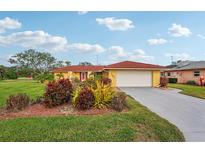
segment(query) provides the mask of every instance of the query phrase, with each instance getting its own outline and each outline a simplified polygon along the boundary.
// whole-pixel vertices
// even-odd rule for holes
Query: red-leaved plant
[[[9,111],[20,111],[27,107],[31,101],[28,95],[24,94],[17,94],[15,95],[10,95],[7,100],[6,103],[6,109]]]
[[[71,83],[69,79],[59,79],[61,80],[49,82],[46,88],[46,91],[44,95],[44,104],[48,107],[50,108],[56,106],[61,105],[67,103],[69,103],[71,99],[71,94],[73,90],[72,84]]]
[[[86,87],[84,87],[79,94],[80,95],[76,98],[76,102],[74,102],[76,108],[81,109],[79,110],[84,110],[92,108],[94,104],[95,98],[93,92],[90,88]]]

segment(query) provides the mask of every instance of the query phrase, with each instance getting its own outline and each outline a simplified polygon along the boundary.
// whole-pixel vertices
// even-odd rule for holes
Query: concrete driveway
[[[123,88],[125,87],[121,88],[120,89],[136,99],[138,101],[145,106],[146,106],[152,111],[156,113],[162,117],[166,119],[178,127],[183,133],[185,137],[186,141],[205,141],[205,100],[181,94],[178,94],[179,90],[164,90],[156,88]]]

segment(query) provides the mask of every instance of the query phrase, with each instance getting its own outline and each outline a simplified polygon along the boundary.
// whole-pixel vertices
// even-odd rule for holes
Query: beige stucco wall
[[[160,71],[158,70],[154,71],[152,71],[152,86],[154,87],[158,87],[160,84]]]
[[[202,76],[204,76],[205,78],[205,70],[200,70],[200,76],[198,76],[199,77],[195,77],[194,74],[194,70],[189,70],[191,71],[180,71],[176,73],[176,75],[178,79],[178,83],[186,83],[187,81],[194,80],[198,85],[199,83],[199,79],[201,75]]]

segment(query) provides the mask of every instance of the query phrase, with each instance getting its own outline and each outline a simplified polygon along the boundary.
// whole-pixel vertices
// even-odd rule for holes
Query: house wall
[[[178,79],[178,83],[188,83],[186,82],[191,80],[194,81],[198,84],[199,84],[199,79],[201,75],[202,76],[204,76],[205,78],[205,69],[202,70],[198,70],[200,71],[200,76],[198,76],[199,77],[195,77],[194,75],[194,71],[196,70],[188,70],[176,71],[172,71],[171,76],[167,76],[167,72],[166,75],[166,77],[171,78],[176,78]]]
[[[192,70],[189,71],[181,71],[177,73],[178,81],[178,83],[186,83],[188,81],[193,80],[197,83],[199,84],[199,79],[201,75],[202,76],[204,76],[205,78],[205,70],[200,70],[200,76],[198,76],[199,77],[195,77],[194,75],[194,71]]]
[[[54,77],[56,81],[59,77],[58,78],[58,74],[62,74],[64,78],[69,78],[71,73],[72,72],[67,72],[65,73],[54,73]]]
[[[63,74],[63,76],[65,79],[69,78],[67,79],[76,78],[80,79],[80,73],[78,72],[74,72],[68,71],[70,72],[62,73],[54,73],[54,77],[56,81],[58,78],[57,74],[58,75],[59,74]]]
[[[111,84],[112,87],[116,87],[116,71],[114,70],[109,70],[108,73],[108,78],[110,78],[112,82],[112,86]]]
[[[160,71],[158,70],[156,71],[152,71],[152,86],[154,87],[158,87],[160,84]]]

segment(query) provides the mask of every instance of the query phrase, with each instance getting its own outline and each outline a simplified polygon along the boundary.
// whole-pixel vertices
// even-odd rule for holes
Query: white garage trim
[[[129,70],[129,71],[122,70],[120,71],[116,71],[116,83],[117,87],[152,87],[152,71],[133,71]]]

